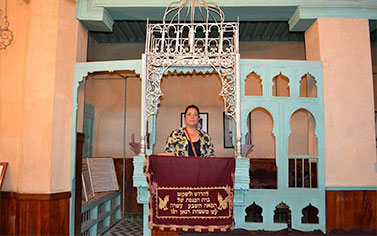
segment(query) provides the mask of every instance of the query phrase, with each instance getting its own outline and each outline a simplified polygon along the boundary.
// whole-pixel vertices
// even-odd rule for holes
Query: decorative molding
[[[310,0],[267,0],[263,1],[249,0],[237,1],[217,0],[216,3],[222,7],[229,19],[235,20],[238,15],[242,21],[274,21],[278,20],[282,21],[289,20],[290,31],[305,31],[317,18],[326,17],[361,18],[373,20],[377,20],[377,1],[373,0],[318,0],[314,1]],[[95,31],[112,31],[114,20],[144,20],[148,18],[152,20],[160,20],[158,16],[163,14],[165,8],[170,2],[170,0],[143,0],[135,1],[113,0],[78,0],[76,14],[76,18],[80,20],[88,30]]]
[[[288,22],[290,31],[306,31],[312,24],[318,18],[356,18],[376,20],[377,18],[377,5],[373,7],[362,7],[358,6],[350,7],[340,6],[298,6],[295,12]]]
[[[147,188],[148,187],[138,187],[137,190],[138,190],[137,201],[140,204],[147,204],[149,202],[150,194]]]
[[[242,157],[238,157],[236,160],[235,180],[235,189],[249,189],[250,177],[249,178],[250,159],[248,158]]]
[[[241,189],[235,189],[234,192],[234,205],[236,206],[238,205],[243,206],[245,201],[245,191]]]
[[[289,20],[288,22],[290,31],[305,31],[315,22],[316,18],[303,19],[302,14],[302,8],[300,7],[298,7],[293,15]]]
[[[143,171],[144,168],[145,156],[141,155],[142,156],[135,156],[133,159],[134,170],[133,177],[133,186],[138,188],[141,187],[145,187],[146,189],[147,185],[146,178]]]
[[[106,10],[104,6],[94,6],[93,1],[89,0],[78,0],[78,2],[76,6],[76,19],[80,20],[80,21],[84,26],[87,30],[95,31],[108,32],[112,32],[114,23],[114,21],[110,15]]]
[[[294,6],[324,6],[322,7],[330,6],[335,7],[339,6],[354,7],[370,7],[377,6],[377,2],[374,0],[318,0],[314,1],[310,0],[265,0],[264,1],[256,0],[230,1],[226,0],[217,0],[216,3],[223,8],[224,7],[245,7],[249,6],[256,7],[277,7],[281,6],[285,7]],[[113,0],[88,0],[92,2],[94,6],[115,7],[141,7],[145,6],[156,7],[165,7],[172,1],[168,0],[143,0],[135,1]]]

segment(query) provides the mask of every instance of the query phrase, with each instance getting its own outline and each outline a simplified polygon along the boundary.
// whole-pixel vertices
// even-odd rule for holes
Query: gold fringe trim
[[[229,231],[234,228],[234,220],[231,225],[221,225],[223,226],[215,225],[204,226],[196,225],[191,226],[189,225],[175,225],[169,224],[169,225],[149,223],[148,226],[151,229],[160,229],[158,230],[169,229],[175,231],[177,231],[177,229],[182,229],[182,231],[186,231],[205,232],[203,231],[213,232],[216,230],[223,232]]]

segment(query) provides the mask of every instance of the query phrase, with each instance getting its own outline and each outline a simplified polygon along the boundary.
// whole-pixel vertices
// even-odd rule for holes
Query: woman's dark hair
[[[193,108],[197,110],[199,116],[199,113],[200,115],[199,108],[197,106],[192,104],[192,105],[187,106],[184,113],[184,116],[186,116],[187,111],[191,108]]]

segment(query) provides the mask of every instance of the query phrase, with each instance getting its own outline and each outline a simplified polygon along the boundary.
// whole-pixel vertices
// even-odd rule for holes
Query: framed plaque
[[[82,164],[82,190],[83,199],[84,201],[88,201],[94,197],[95,196],[93,188],[93,184],[91,178],[88,165],[88,158],[84,158]]]
[[[113,159],[111,158],[106,158],[102,157],[104,158],[87,158],[88,162],[88,167],[90,176],[92,183],[94,193],[111,191],[115,191],[119,190]]]

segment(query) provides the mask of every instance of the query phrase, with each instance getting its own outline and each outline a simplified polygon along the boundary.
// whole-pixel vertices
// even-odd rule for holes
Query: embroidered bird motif
[[[219,205],[218,203],[218,209],[220,210],[224,210],[228,208],[228,204],[230,196],[229,195],[223,199],[223,198],[220,194],[219,192],[217,196],[218,201]]]
[[[168,210],[167,205],[167,204],[169,200],[169,195],[166,195],[163,200],[160,196],[159,199],[159,209],[162,210]]]

